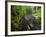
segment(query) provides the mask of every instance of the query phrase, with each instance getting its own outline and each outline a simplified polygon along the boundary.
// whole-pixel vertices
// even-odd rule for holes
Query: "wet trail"
[[[33,16],[29,15],[25,15],[27,16],[23,16],[20,21],[19,28],[20,31],[31,30],[41,30],[41,26],[37,24],[37,21],[36,20]]]

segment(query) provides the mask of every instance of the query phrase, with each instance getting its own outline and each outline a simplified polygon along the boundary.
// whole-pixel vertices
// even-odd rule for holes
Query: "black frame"
[[[5,1],[5,36],[19,36],[30,35],[36,35],[45,34],[45,3],[43,2],[33,2],[21,1]],[[9,2],[20,2],[27,3],[31,3],[42,4],[44,5],[44,33],[40,33],[32,34],[25,34],[13,35],[8,35],[7,23],[8,19],[7,21],[8,16],[7,13],[8,13],[7,8],[7,3]]]

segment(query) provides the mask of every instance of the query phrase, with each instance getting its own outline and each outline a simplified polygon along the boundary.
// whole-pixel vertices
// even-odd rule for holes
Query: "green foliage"
[[[38,24],[41,24],[41,7],[37,6],[38,7],[34,6],[35,7],[29,6],[20,6],[12,5],[11,8],[11,31],[18,31],[19,29],[19,21],[21,18],[21,16],[30,14],[31,15],[35,17]],[[37,8],[37,9],[36,10],[36,8]],[[32,11],[32,9],[33,9],[33,10]]]

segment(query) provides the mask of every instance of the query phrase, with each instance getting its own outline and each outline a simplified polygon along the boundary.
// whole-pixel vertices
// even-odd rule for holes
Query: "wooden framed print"
[[[6,11],[5,13],[7,14],[5,14],[6,18],[5,22],[6,20],[5,25],[5,35],[8,36],[12,36],[25,35],[34,35],[41,34],[45,34],[45,3],[41,2],[26,2],[22,1],[24,2],[20,1],[22,2],[18,1],[7,1],[5,6],[6,8],[5,12]]]

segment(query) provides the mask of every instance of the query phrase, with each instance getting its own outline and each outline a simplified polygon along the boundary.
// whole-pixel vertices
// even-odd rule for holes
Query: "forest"
[[[40,30],[41,28],[41,7],[39,6],[23,6],[11,5],[11,31],[22,31],[35,30]]]

